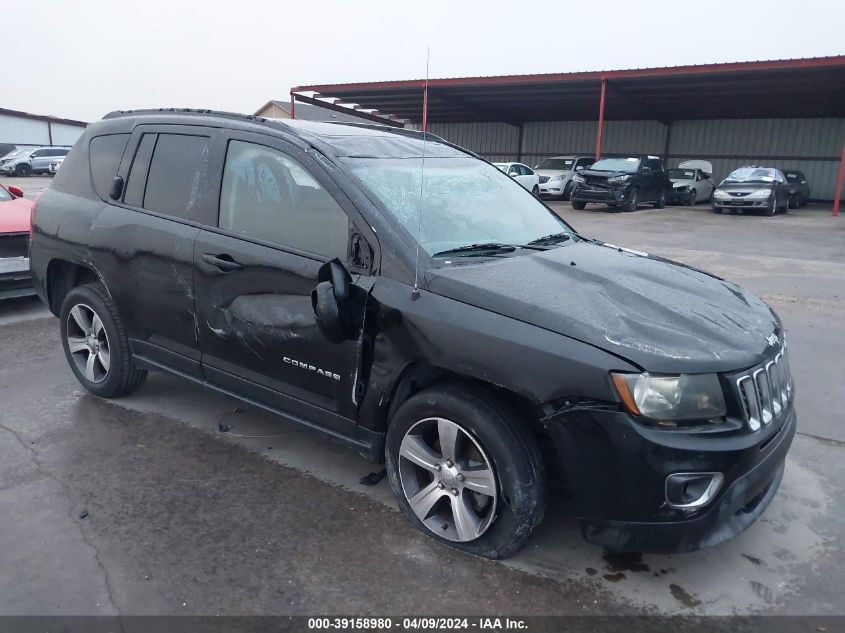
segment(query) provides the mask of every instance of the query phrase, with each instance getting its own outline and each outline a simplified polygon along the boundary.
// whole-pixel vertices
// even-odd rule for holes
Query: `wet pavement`
[[[107,402],[86,394],[74,380],[59,346],[58,323],[32,299],[0,303],[0,576],[0,614],[403,614],[410,613],[615,614],[844,613],[845,429],[839,402],[845,342],[840,331],[845,315],[845,221],[811,209],[773,218],[714,216],[704,207],[618,214],[579,212],[554,204],[582,233],[700,266],[755,290],[774,306],[785,322],[796,383],[799,427],[780,492],[761,520],[736,540],[713,549],[679,556],[616,556],[583,542],[564,499],[555,499],[542,528],[524,551],[508,561],[492,562],[465,555],[436,543],[407,525],[394,506],[386,481],[365,487],[358,480],[376,469],[346,448],[263,413],[241,408],[235,401],[156,374],[133,396]]]

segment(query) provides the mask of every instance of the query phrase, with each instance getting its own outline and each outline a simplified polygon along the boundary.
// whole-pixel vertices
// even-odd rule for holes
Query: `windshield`
[[[693,179],[695,175],[694,170],[676,169],[668,169],[667,172],[670,179],[684,180],[689,179]]]
[[[0,186],[0,202],[3,202],[12,200],[13,198],[11,195],[4,187]]]
[[[542,237],[559,233],[573,234],[572,229],[520,185],[483,161],[467,157],[450,158],[426,158],[422,210],[419,229],[420,245],[429,255],[468,245],[493,243],[525,244]],[[418,234],[418,211],[420,202],[421,160],[416,158],[400,159],[347,158],[343,161],[361,181],[413,237]]]
[[[616,172],[636,173],[640,165],[640,159],[636,158],[606,158],[595,162],[590,169],[594,170]]]
[[[16,149],[2,157],[6,159],[17,158],[27,156],[35,150],[31,149]]]
[[[555,170],[563,171],[572,169],[575,161],[572,159],[550,158],[552,159],[547,159],[538,165],[536,169]]]
[[[798,175],[794,173],[786,173],[785,175],[788,181],[788,182],[793,183],[798,181]]]
[[[493,163],[495,167],[496,167],[503,172],[507,173],[509,166],[509,164],[505,163]]]
[[[764,183],[771,183],[777,180],[777,170],[769,168],[743,167],[734,171],[725,179],[724,183],[745,183],[749,182]]]

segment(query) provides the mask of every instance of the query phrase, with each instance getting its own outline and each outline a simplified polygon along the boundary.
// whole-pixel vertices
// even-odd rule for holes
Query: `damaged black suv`
[[[323,432],[355,448],[373,462],[384,461],[400,508],[413,524],[446,544],[487,557],[506,557],[519,549],[542,520],[552,481],[568,487],[584,537],[611,549],[644,551],[686,551],[719,543],[746,529],[765,510],[778,488],[795,428],[793,392],[781,322],[763,300],[731,283],[680,264],[583,237],[512,179],[475,155],[433,136],[388,127],[264,119],[223,113],[161,110],[113,113],[87,128],[35,209],[31,254],[32,276],[38,293],[58,318],[68,365],[85,388],[103,397],[121,396],[140,386],[149,370],[167,371]]]

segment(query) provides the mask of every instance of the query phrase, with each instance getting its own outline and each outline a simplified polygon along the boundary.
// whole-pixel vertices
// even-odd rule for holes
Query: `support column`
[[[520,122],[518,130],[517,151],[517,162],[523,163],[523,150],[524,128],[524,122]]]
[[[673,121],[670,120],[665,123],[666,127],[666,133],[664,151],[663,158],[664,166],[668,167],[668,160],[670,152],[671,142],[672,125]]]
[[[293,91],[291,91],[290,94],[290,109],[291,119],[295,119],[295,95]]]
[[[601,154],[602,139],[605,109],[606,85],[606,79],[602,77],[601,84],[601,91],[599,109],[599,115],[596,142],[595,158],[599,161]]]
[[[844,141],[840,162],[834,199],[833,216],[838,216],[842,193],[843,185],[845,182],[845,143]]]
[[[426,81],[423,92],[423,100],[422,123],[422,131],[425,132],[427,131],[427,116],[428,94],[428,86]]]

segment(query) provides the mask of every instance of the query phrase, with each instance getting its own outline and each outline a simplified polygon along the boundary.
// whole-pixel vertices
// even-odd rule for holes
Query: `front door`
[[[349,203],[319,166],[299,149],[280,140],[255,134],[234,132],[219,143],[219,226],[202,230],[195,241],[194,254],[196,295],[203,373],[208,381],[306,419],[313,419],[315,410],[324,413],[322,424],[342,426],[357,415],[353,393],[357,376],[357,342],[330,343],[317,329],[310,298],[322,265],[335,257],[346,264],[350,232]],[[360,275],[357,282],[367,285],[371,277]]]

